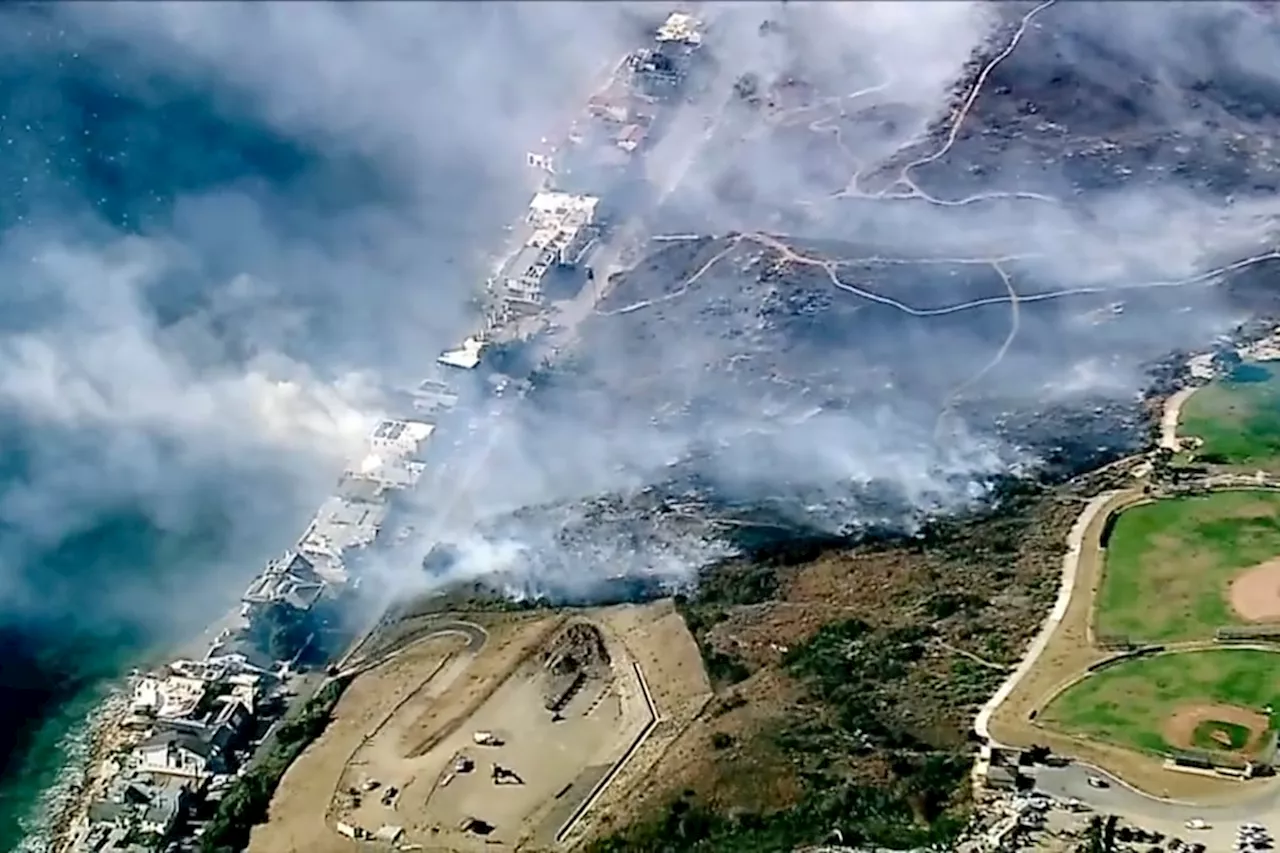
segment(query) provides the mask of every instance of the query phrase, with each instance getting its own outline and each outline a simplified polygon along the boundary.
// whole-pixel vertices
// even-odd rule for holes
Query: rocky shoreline
[[[106,696],[98,702],[81,725],[68,732],[61,746],[67,759],[53,786],[42,793],[32,829],[18,849],[19,853],[62,853],[69,848],[74,838],[75,829],[86,817],[90,803],[102,794],[109,775],[102,770],[111,756],[129,744],[131,733],[122,725],[128,710],[127,695],[121,683],[108,686]]]

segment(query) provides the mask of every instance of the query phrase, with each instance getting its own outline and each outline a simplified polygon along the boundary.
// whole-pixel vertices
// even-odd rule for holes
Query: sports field
[[[1151,753],[1197,750],[1244,758],[1252,756],[1266,743],[1272,723],[1267,707],[1280,708],[1280,654],[1264,651],[1226,648],[1132,659],[1101,670],[1062,692],[1039,717],[1046,726]]]
[[[1193,436],[1204,440],[1196,455],[1207,462],[1265,468],[1280,467],[1280,364],[1270,363],[1263,364],[1241,364],[1229,375],[1197,391],[1189,397],[1183,406],[1178,431],[1180,436]]]
[[[1171,498],[1127,509],[1116,519],[1106,547],[1102,579],[1095,603],[1094,634],[1099,638],[1122,637],[1141,642],[1164,642],[1213,638],[1216,628],[1280,620],[1280,532],[1280,491],[1217,491],[1207,495]]]

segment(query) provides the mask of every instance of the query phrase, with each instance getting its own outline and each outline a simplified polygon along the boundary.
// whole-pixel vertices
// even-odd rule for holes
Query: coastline
[[[86,818],[90,804],[103,793],[111,775],[103,771],[111,755],[129,744],[129,734],[123,724],[128,706],[126,694],[118,682],[108,686],[108,695],[91,711],[81,735],[84,751],[74,770],[75,781],[70,783],[60,796],[52,792],[49,814],[45,818],[48,851],[60,853],[68,848],[73,839],[76,827]]]
[[[122,736],[125,732],[122,724],[127,705],[126,696],[120,679],[112,679],[96,686],[80,697],[68,701],[72,719],[54,747],[61,759],[61,765],[51,783],[38,792],[20,824],[25,834],[14,849],[19,853],[50,853],[66,849],[77,821],[87,814],[88,806],[104,784],[101,772],[105,759],[123,744]],[[80,702],[87,705],[83,712],[78,709]]]

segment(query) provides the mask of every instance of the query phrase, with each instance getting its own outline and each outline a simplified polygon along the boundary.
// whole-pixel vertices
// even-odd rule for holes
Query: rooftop
[[[589,221],[594,216],[600,200],[594,196],[553,191],[544,191],[536,194],[531,202],[527,216],[527,221],[536,227],[543,227],[547,225],[559,225],[566,217],[576,214],[585,215]]]
[[[673,12],[659,29],[656,36],[658,42],[676,42],[692,46],[699,46],[702,42],[701,23],[690,14],[679,12]]]
[[[383,420],[377,426],[370,437],[370,445],[394,450],[410,456],[435,432],[435,425],[422,421],[398,420]]]
[[[207,758],[215,752],[215,746],[208,740],[186,732],[168,731],[162,731],[153,735],[138,746],[138,750],[149,751],[159,749],[182,749],[193,753],[203,758]]]
[[[348,500],[334,495],[323,503],[298,545],[300,550],[340,558],[343,551],[368,545],[374,540],[389,510],[385,503],[370,503]]]
[[[443,365],[465,369],[472,369],[480,363],[481,355],[485,344],[472,336],[465,340],[460,348],[447,351],[438,357],[437,361]]]
[[[195,712],[208,689],[208,682],[202,679],[178,675],[171,675],[164,678],[146,676],[135,681],[130,707],[134,713],[148,712],[159,718],[168,719],[185,717]]]

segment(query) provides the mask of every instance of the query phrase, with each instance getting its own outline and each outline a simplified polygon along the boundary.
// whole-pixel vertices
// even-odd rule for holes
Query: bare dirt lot
[[[1232,609],[1240,618],[1255,622],[1271,622],[1280,620],[1280,559],[1272,559],[1246,570],[1232,579],[1229,588],[1229,598]]]
[[[1247,757],[1252,755],[1263,745],[1269,726],[1269,721],[1266,715],[1254,710],[1226,704],[1197,704],[1180,707],[1162,726],[1162,735],[1168,743],[1189,750],[1203,750],[1210,744],[1197,742],[1197,732],[1207,734],[1213,743],[1213,748]],[[1231,726],[1247,732],[1247,739],[1243,745],[1237,746],[1232,743],[1228,731]]]
[[[251,851],[324,853],[359,849],[337,831],[340,823],[373,833],[386,826],[402,830],[398,843],[449,851],[543,849],[577,843],[601,815],[626,800],[627,790],[711,696],[695,643],[669,601],[650,604],[558,613],[449,615],[450,624],[475,621],[485,640],[451,635],[415,641],[398,636],[391,657],[357,678],[344,696],[327,731],[288,771],[271,806],[268,823],[254,832]],[[418,629],[429,637],[430,621]]]
[[[357,844],[340,836],[324,822],[326,807],[339,783],[344,767],[365,736],[399,703],[415,692],[465,645],[461,637],[447,635],[429,639],[407,647],[397,656],[357,678],[347,690],[335,709],[334,719],[319,739],[306,750],[286,773],[271,803],[268,822],[253,831],[249,849],[253,853],[291,853],[295,851],[322,853],[357,850]]]

